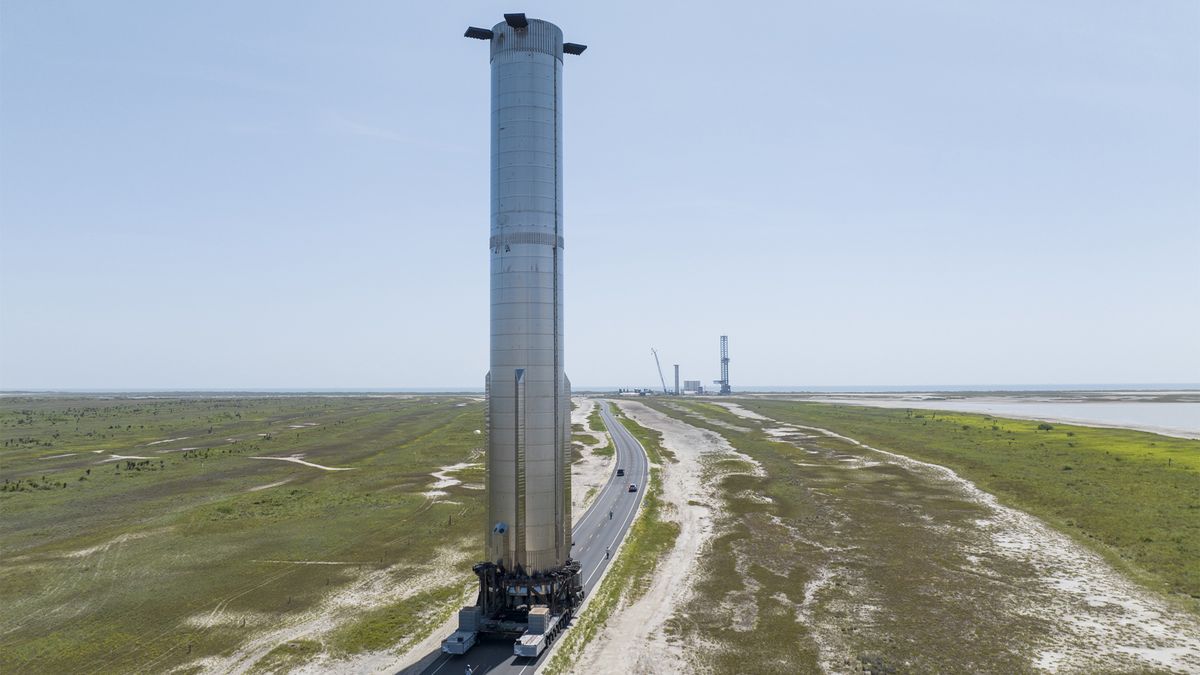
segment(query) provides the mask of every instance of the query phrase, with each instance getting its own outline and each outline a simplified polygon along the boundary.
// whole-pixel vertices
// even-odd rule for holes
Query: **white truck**
[[[459,655],[464,654],[475,644],[477,635],[476,631],[470,631],[458,630],[442,642],[441,649],[444,653]]]
[[[463,607],[459,613],[459,626],[458,630],[442,642],[441,649],[444,653],[460,655],[465,653],[475,644],[478,632],[481,613],[479,607]]]
[[[519,657],[538,657],[559,633],[563,623],[563,615],[550,615],[548,606],[534,606],[529,610],[528,627],[524,634],[514,642],[514,654]]]

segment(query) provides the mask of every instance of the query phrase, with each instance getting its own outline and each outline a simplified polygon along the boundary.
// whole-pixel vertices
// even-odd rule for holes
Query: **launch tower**
[[[730,359],[728,353],[728,337],[723,334],[720,338],[720,367],[721,379],[714,381],[714,383],[720,385],[719,394],[724,395],[728,395],[732,393],[729,381],[729,365]]]

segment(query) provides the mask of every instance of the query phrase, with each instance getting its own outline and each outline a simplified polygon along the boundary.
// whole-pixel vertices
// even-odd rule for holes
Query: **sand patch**
[[[156,458],[141,456],[127,456],[115,454],[111,454],[108,458],[99,461],[98,464],[116,461],[129,460],[150,460]]]
[[[160,444],[172,442],[189,439],[190,437],[185,436],[176,438],[164,439],[147,443],[146,446],[152,446]]]
[[[353,470],[355,467],[330,467],[309,462],[302,459],[302,455],[294,455],[289,457],[249,457],[249,459],[260,460],[268,460],[285,461],[303,465],[328,471],[338,471]]]
[[[270,560],[272,559],[260,560],[256,559],[251,561],[256,563],[277,564],[302,565],[321,565],[350,566],[366,566],[372,564],[370,563],[347,561],[317,561],[295,560]]]
[[[83,558],[107,551],[112,548],[128,542],[137,540],[169,531],[172,528],[162,528],[154,530],[122,534],[104,543],[70,552],[63,554],[63,557],[72,558]]]
[[[276,619],[276,615],[257,612],[225,612],[215,615],[197,615],[184,619],[184,624],[193,628],[208,629],[219,627],[233,627],[254,629],[268,625]]]
[[[430,489],[422,494],[427,497],[434,498],[449,495],[444,489],[463,484],[460,480],[449,475],[449,474],[479,465],[479,463],[459,463],[453,465],[443,466],[437,471],[431,473],[431,475],[436,481],[430,485]],[[478,488],[473,487],[469,489],[482,489],[482,485]]]
[[[247,492],[254,492],[272,488],[280,486],[289,483],[293,478],[288,478],[283,480],[271,483],[253,487],[248,489]]]

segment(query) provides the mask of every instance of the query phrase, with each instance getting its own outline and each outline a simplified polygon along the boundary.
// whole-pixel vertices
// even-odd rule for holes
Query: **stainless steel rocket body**
[[[563,347],[562,92],[563,37],[560,29],[549,22],[531,19],[523,29],[499,22],[491,31],[491,70],[490,369],[488,379],[488,506],[487,559],[510,570],[519,567],[529,573],[561,567],[570,556],[570,463],[569,384],[564,374]]]

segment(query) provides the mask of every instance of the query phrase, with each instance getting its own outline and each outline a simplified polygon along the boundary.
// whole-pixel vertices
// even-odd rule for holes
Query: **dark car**
[[[618,468],[616,474],[618,476],[624,476],[625,474],[625,470],[621,468]]]
[[[635,484],[630,483],[628,487],[628,492],[637,492],[638,489],[636,484]]]

